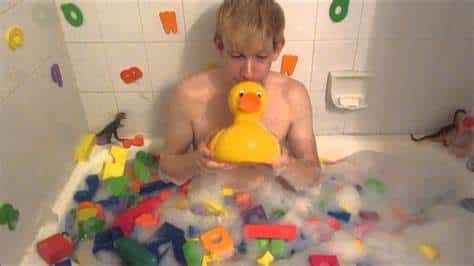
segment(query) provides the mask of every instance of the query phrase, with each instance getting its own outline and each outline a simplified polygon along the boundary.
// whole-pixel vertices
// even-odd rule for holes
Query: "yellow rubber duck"
[[[209,144],[209,149],[215,153],[215,160],[236,163],[265,163],[269,164],[277,160],[280,156],[280,147],[277,138],[261,123],[259,119],[265,108],[267,100],[267,95],[263,86],[258,83],[250,81],[246,81],[236,84],[231,90],[228,97],[228,104],[230,109],[234,116],[234,121],[232,125],[227,128],[221,130],[214,136]]]

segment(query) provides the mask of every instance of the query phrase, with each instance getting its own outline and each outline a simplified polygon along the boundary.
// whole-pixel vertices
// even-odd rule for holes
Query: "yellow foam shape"
[[[208,201],[204,202],[204,205],[208,211],[217,216],[221,215],[226,216],[228,213],[224,206],[221,205],[221,204],[211,201]]]
[[[359,252],[363,252],[364,250],[364,246],[361,240],[360,239],[356,239],[355,242],[356,247]]]
[[[223,195],[226,196],[233,196],[234,194],[234,192],[232,188],[223,188],[222,191]]]
[[[226,229],[222,226],[218,226],[218,227],[206,232],[201,235],[201,240],[203,243],[203,245],[207,251],[216,256],[220,259],[229,257],[233,255],[234,251],[234,246],[233,241],[230,235]]]
[[[77,219],[80,221],[86,220],[90,218],[95,217],[97,216],[98,210],[97,208],[85,208],[77,210],[76,215]]]
[[[274,258],[270,252],[269,251],[265,251],[267,252],[261,257],[257,260],[258,264],[260,265],[267,266],[271,264],[274,260]]]
[[[96,135],[94,134],[85,134],[87,135],[83,135],[80,142],[76,148],[74,158],[75,162],[82,162],[87,160],[92,150],[95,145]]]
[[[431,246],[426,244],[419,244],[418,247],[421,252],[431,261],[433,261],[439,258],[439,252]]]
[[[125,166],[128,156],[128,150],[120,147],[118,146],[112,146],[110,150],[110,153],[114,160],[114,162],[108,162],[104,164],[104,168],[102,174],[102,179],[105,180],[111,177],[115,177],[122,176],[124,172]]]
[[[114,160],[114,163],[123,164],[125,164],[127,160],[128,156],[128,150],[118,146],[112,146],[110,150],[110,153]]]
[[[18,26],[10,26],[5,33],[5,40],[9,47],[13,50],[14,50],[22,45],[24,41],[24,33],[22,29]]]
[[[105,163],[105,164],[102,175],[102,179],[105,180],[112,177],[118,177],[123,175],[125,166],[124,164]]]

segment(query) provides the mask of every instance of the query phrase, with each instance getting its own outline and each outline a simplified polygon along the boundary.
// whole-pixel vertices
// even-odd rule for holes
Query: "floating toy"
[[[234,116],[234,123],[229,127],[221,130],[213,137],[209,145],[210,150],[214,152],[216,160],[237,163],[271,163],[279,159],[280,153],[280,148],[277,138],[258,120],[266,107],[267,95],[265,89],[258,83],[249,81],[245,81],[235,85],[231,90],[228,97],[228,104],[230,109]]]

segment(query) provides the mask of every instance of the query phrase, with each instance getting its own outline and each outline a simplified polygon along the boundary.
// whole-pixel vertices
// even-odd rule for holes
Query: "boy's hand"
[[[206,137],[203,141],[199,143],[198,148],[196,152],[196,163],[199,169],[201,175],[210,175],[214,174],[217,170],[229,170],[235,168],[235,165],[233,164],[222,162],[218,162],[214,160],[214,156],[213,152],[209,149],[208,145],[210,140],[216,132],[213,132]]]
[[[289,164],[291,159],[289,155],[288,156],[288,151],[285,147],[284,145],[280,145],[280,150],[281,152],[280,157],[278,160],[271,163],[272,173],[275,176],[281,176],[284,171],[285,171]]]

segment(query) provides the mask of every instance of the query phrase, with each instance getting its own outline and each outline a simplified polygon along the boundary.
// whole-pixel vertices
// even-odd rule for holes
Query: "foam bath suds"
[[[336,164],[325,166],[319,186],[295,193],[285,189],[273,178],[260,177],[247,180],[232,180],[213,176],[196,178],[190,183],[182,187],[170,186],[166,189],[129,199],[128,209],[147,198],[166,194],[167,198],[150,212],[158,212],[159,223],[147,229],[134,228],[129,238],[137,239],[144,247],[161,239],[156,233],[166,223],[182,230],[186,241],[197,241],[207,258],[211,258],[210,252],[205,250],[203,243],[199,238],[202,234],[222,225],[231,237],[234,247],[233,253],[220,260],[221,265],[256,265],[267,251],[274,253],[272,265],[309,265],[308,259],[309,255],[335,255],[341,265],[435,265],[444,263],[448,265],[472,265],[472,246],[474,237],[465,234],[473,223],[471,213],[454,204],[453,195],[457,188],[454,182],[450,183],[440,179],[441,171],[420,172],[409,162],[380,153],[370,152],[361,152],[350,156]],[[249,239],[244,236],[245,223],[291,225],[296,227],[297,238],[292,240],[274,240],[279,246],[272,247],[272,241]],[[122,259],[112,250],[103,250],[93,255],[92,251],[95,234],[88,234],[86,239],[78,240],[73,257],[74,262],[89,265],[119,265]],[[160,246],[153,254],[166,254],[160,260],[160,265],[179,265],[171,241]],[[442,255],[433,262],[419,251],[419,244],[425,244],[437,250]],[[108,227],[113,223],[117,210],[112,206],[105,209]],[[103,184],[95,198],[95,202],[109,198],[110,193]],[[97,152],[96,159],[103,162],[110,159]],[[249,202],[238,201],[238,195],[247,195]],[[84,174],[92,174],[97,167],[85,169]],[[450,245],[450,237],[454,237],[458,246]],[[223,192],[224,188],[228,188],[226,196]],[[77,237],[76,227],[73,238]]]

